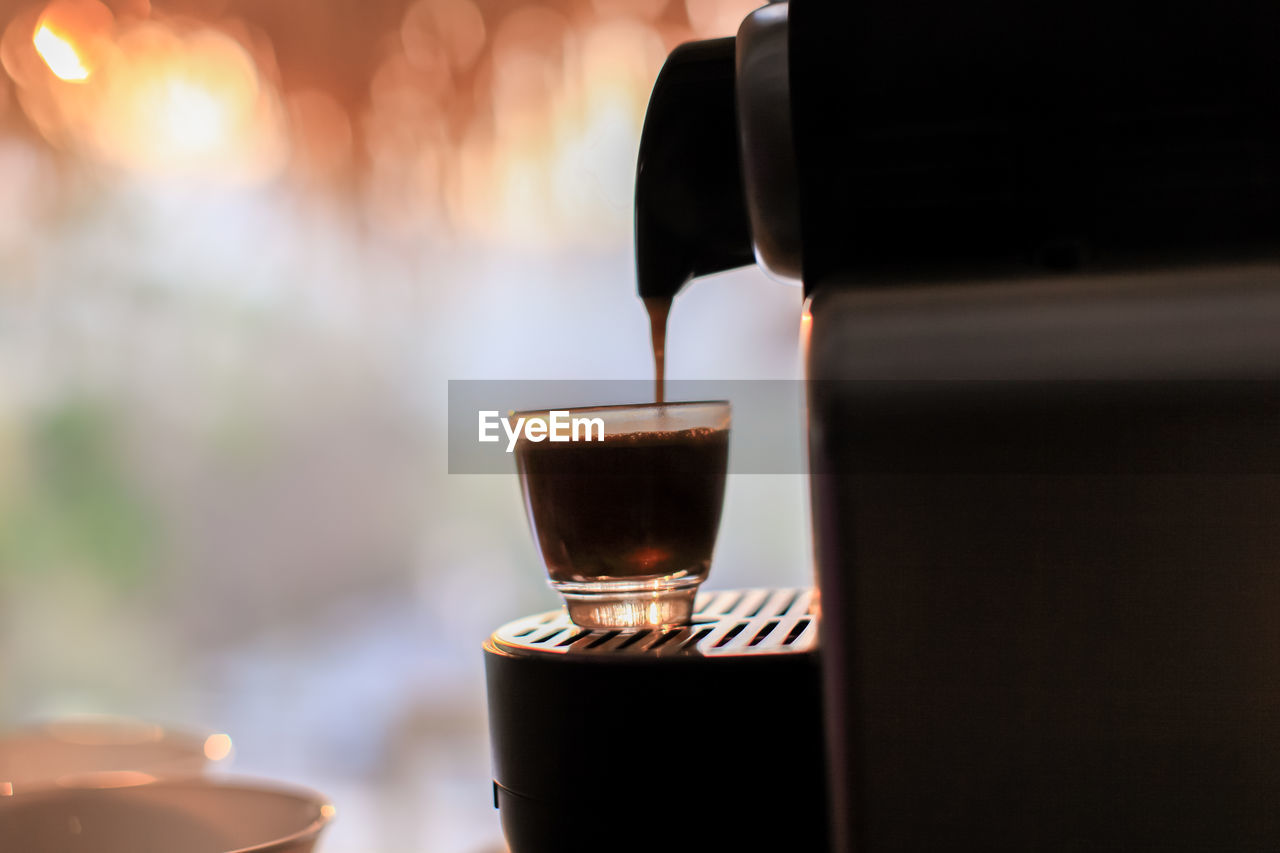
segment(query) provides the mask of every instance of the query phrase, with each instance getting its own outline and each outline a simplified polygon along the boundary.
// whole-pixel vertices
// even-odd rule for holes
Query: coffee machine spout
[[[751,264],[755,261],[745,199],[735,100],[735,38],[686,43],[673,50],[656,80],[644,123],[638,157],[635,196],[635,240],[639,296],[669,301],[691,278]]]

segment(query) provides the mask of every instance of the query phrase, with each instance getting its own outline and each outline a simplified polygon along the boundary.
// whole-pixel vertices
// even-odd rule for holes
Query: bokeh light
[[[245,49],[228,35],[213,29],[194,28],[187,32],[157,23],[144,23],[120,34],[110,64],[102,70],[105,89],[87,118],[85,146],[101,160],[136,172],[254,182],[273,177],[283,165],[284,155],[280,110],[275,96]]]
[[[222,733],[216,733],[208,736],[205,740],[203,746],[203,753],[209,761],[216,762],[224,760],[233,752],[233,742],[229,735]]]
[[[406,235],[444,228],[458,235],[536,245],[615,246],[629,235],[630,179],[647,92],[666,53],[682,39],[729,35],[754,4],[737,0],[595,0],[579,3],[419,0],[401,5],[392,27],[372,43],[373,60],[363,98],[314,83],[323,76],[295,66],[300,55],[320,65],[330,57],[308,54],[298,41],[317,26],[314,9],[297,3],[295,17],[257,15],[275,25],[276,33],[248,23],[259,13],[249,5],[237,19],[229,2],[151,4],[146,0],[58,0],[21,9],[7,22],[0,53],[23,117],[50,145],[91,162],[141,176],[227,185],[255,185],[285,174],[301,185],[355,193],[375,225]],[[283,77],[274,66],[273,38],[287,45],[293,62]],[[298,34],[278,31],[281,20],[299,24]],[[350,35],[368,32],[362,20]]]
[[[42,10],[27,10],[11,19],[0,45],[0,58],[19,91],[18,100],[34,128],[51,144],[98,164],[136,174],[217,183],[258,183],[279,173],[286,157],[282,115],[276,93],[245,46],[222,28],[183,19],[118,20],[97,0],[58,0]]]
[[[353,150],[353,134],[348,115],[331,95],[319,89],[305,89],[289,95],[285,103],[292,149],[291,168],[300,179],[309,184],[322,184],[339,180],[350,167]]]
[[[447,80],[445,68],[439,63],[443,60],[451,71],[462,73],[473,67],[485,45],[487,34],[486,24],[479,8],[470,0],[419,0],[407,9],[400,30],[400,35],[406,57],[411,64],[441,81]]]
[[[49,24],[41,22],[38,26],[33,38],[33,43],[37,51],[53,73],[60,79],[73,82],[85,81],[89,76],[90,72],[71,40],[55,31]]]
[[[40,14],[31,37],[34,47],[51,72],[62,81],[81,82],[87,80],[100,62],[114,24],[114,17],[109,8],[97,0],[54,0]]]

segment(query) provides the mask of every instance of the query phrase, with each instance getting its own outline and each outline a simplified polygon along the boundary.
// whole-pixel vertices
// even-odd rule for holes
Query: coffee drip
[[[635,188],[635,237],[637,288],[649,314],[654,355],[656,402],[665,402],[665,332],[672,298],[693,278],[751,264],[754,259],[738,145],[738,119],[735,104],[735,38],[681,44],[672,52],[655,83],[639,144]]]
[[[645,297],[643,301],[649,317],[651,342],[653,354],[655,374],[655,403],[665,403],[665,341],[669,313],[672,301],[672,297]]]

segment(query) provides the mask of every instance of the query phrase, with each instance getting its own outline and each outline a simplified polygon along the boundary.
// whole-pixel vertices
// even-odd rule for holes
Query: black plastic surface
[[[813,508],[823,616],[821,625],[839,853],[952,849],[998,851],[1236,851],[1272,849],[1280,837],[1280,570],[1280,334],[1279,266],[1083,279],[827,290],[815,297],[809,371]]]
[[[1279,5],[1235,0],[1161,8],[1145,3],[1098,0],[1064,3],[987,0],[965,3],[901,0],[839,3],[793,0],[790,4],[792,105],[800,191],[806,293],[830,286],[880,286],[908,279],[1022,275],[1032,272],[1165,262],[1180,257],[1201,260],[1276,254],[1280,239],[1280,101]]]
[[[635,239],[638,288],[641,297],[673,297],[691,278],[754,263],[742,176],[735,101],[735,39],[727,38],[681,44],[668,58],[655,83],[645,119],[638,158],[635,194]]]
[[[579,851],[825,850],[828,842],[818,657],[814,652],[733,658],[508,654],[488,643],[485,657],[497,803],[512,853],[573,853]]]

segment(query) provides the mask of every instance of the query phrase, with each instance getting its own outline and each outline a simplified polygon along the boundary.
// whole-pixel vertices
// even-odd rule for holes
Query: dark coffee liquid
[[[655,372],[655,401],[659,403],[665,402],[665,345],[667,322],[672,301],[671,297],[646,297],[643,299],[650,321],[651,344],[653,353]]]
[[[611,435],[600,441],[557,442],[520,440],[515,448],[527,512],[552,581],[586,582],[705,575],[709,567],[721,511],[728,451],[728,431],[703,428],[672,432]]]

